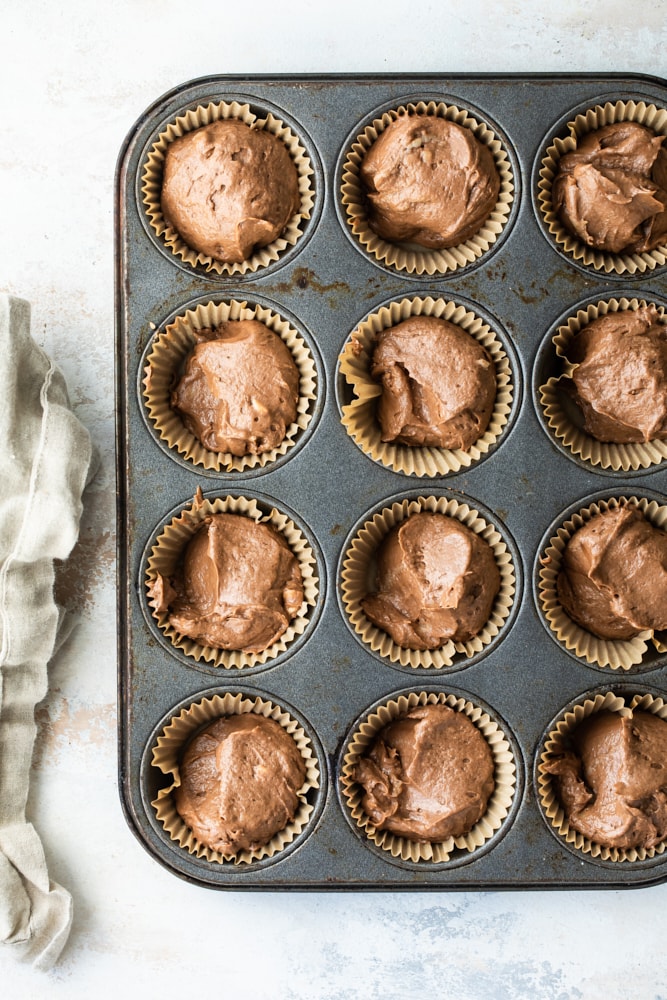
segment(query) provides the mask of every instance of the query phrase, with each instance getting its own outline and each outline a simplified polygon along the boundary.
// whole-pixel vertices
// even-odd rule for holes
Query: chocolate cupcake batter
[[[171,405],[181,416],[185,425],[209,451],[240,456],[271,451],[282,443],[288,428],[296,419],[299,388],[299,372],[289,349],[278,335],[258,320],[225,321],[213,330],[205,329],[196,332],[197,344],[186,360],[184,372],[171,395]]]
[[[436,317],[414,316],[378,334],[372,358],[371,374],[383,387],[376,414],[382,429],[382,441],[413,445],[467,450],[487,429],[493,409],[496,393],[495,366],[486,349],[473,337],[460,327]]]
[[[297,169],[282,139],[261,128],[254,128],[235,118],[217,121],[189,132],[169,144],[165,157],[161,199],[162,210],[165,220],[192,249],[226,263],[241,262],[249,258],[255,250],[271,243],[279,236],[300,205]]]
[[[599,441],[621,443],[644,442],[667,439],[667,328],[654,304],[609,314],[593,321],[574,337],[567,351],[568,360],[577,366],[572,373],[573,397],[583,413],[585,431]]]
[[[360,179],[367,193],[370,225],[379,236],[391,242],[412,242],[430,249],[442,249],[463,243],[479,230],[496,205],[500,186],[500,179],[490,150],[476,139],[470,130],[438,116],[425,114],[404,115],[397,118],[382,132],[366,154],[360,168]]]
[[[221,513],[206,517],[187,546],[182,567],[170,582],[159,574],[149,593],[155,611],[168,613],[169,623],[177,632],[201,644],[221,649],[260,652],[272,645],[286,630],[291,620],[296,616],[303,601],[302,579],[297,559],[282,536],[271,526],[241,515]]]
[[[486,541],[456,519],[437,513],[424,512],[412,515],[390,531],[378,551],[376,582],[377,592],[369,595],[360,602],[365,615],[380,628],[387,632],[398,645],[415,650],[436,649],[451,639],[464,642],[476,635],[488,621],[500,584],[500,574],[491,548]]]
[[[571,735],[572,748],[545,766],[545,770],[554,775],[557,793],[570,825],[593,842],[612,848],[652,848],[667,838],[667,722],[648,712],[636,711],[630,719],[611,712],[603,711],[589,716]]]
[[[626,505],[596,514],[572,535],[563,552],[562,568],[557,581],[558,597],[566,613],[582,627],[600,638],[615,639],[629,639],[644,630],[662,630],[667,628],[667,533],[651,524],[636,506]]]
[[[305,763],[293,738],[274,720],[254,713],[227,716],[213,722],[195,736],[187,746],[180,765],[180,784],[174,791],[176,810],[201,843],[224,855],[230,856],[246,850],[254,850],[267,843],[293,820],[299,803],[297,794],[305,780]]]
[[[412,709],[380,732],[367,755],[357,762],[354,778],[365,790],[362,807],[375,827],[418,842],[439,842],[468,833],[486,811],[488,801],[495,787],[493,757],[484,736],[468,717],[441,704],[430,704]]]
[[[553,183],[552,196],[554,208],[564,226],[586,245],[615,254],[649,251],[667,242],[667,152],[663,147],[664,137],[637,123],[627,121],[608,125],[585,135],[578,141],[577,149],[561,157],[558,173]]]

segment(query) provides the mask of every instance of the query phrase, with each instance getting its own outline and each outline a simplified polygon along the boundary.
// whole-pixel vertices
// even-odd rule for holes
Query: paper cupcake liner
[[[142,384],[143,396],[148,416],[158,437],[186,460],[207,470],[219,473],[241,472],[251,469],[262,469],[287,453],[310,424],[314,412],[318,383],[316,366],[309,347],[295,328],[277,313],[265,306],[232,299],[228,301],[200,304],[178,317],[156,336],[146,362]],[[279,447],[263,453],[240,456],[209,451],[186,426],[170,402],[171,391],[189,354],[196,344],[195,333],[199,330],[216,327],[229,320],[259,320],[278,335],[289,349],[299,372],[299,394],[296,419],[287,429],[285,437]]]
[[[667,458],[667,441],[656,440],[645,443],[618,444],[611,442],[601,442],[590,436],[575,422],[577,409],[576,404],[567,398],[565,387],[578,366],[566,360],[567,350],[573,338],[586,326],[600,317],[621,311],[634,311],[647,305],[647,300],[622,298],[603,300],[579,310],[560,326],[552,339],[556,355],[561,360],[562,374],[550,377],[538,390],[547,425],[556,437],[571,454],[595,466],[627,473],[639,471],[661,463]],[[667,324],[664,306],[656,306],[662,321]]]
[[[579,511],[566,520],[550,540],[540,559],[538,586],[539,604],[550,629],[557,639],[569,651],[590,664],[603,668],[626,671],[641,664],[646,654],[649,642],[660,652],[665,651],[664,641],[667,637],[664,633],[656,634],[648,630],[640,632],[636,637],[625,640],[601,639],[576,624],[563,609],[558,598],[557,583],[565,547],[575,531],[599,513],[629,505],[637,507],[654,526],[667,530],[667,505],[659,505],[656,501],[643,498],[622,496],[605,500],[600,500]]]
[[[141,187],[143,204],[150,226],[161,243],[183,262],[194,268],[199,266],[209,273],[221,275],[248,274],[277,261],[286,249],[295,245],[303,233],[303,221],[309,219],[314,205],[313,168],[306,150],[296,134],[282,121],[269,112],[265,118],[259,118],[251,109],[249,104],[222,101],[187,110],[167,125],[150,148],[142,168]],[[242,262],[221,262],[188,246],[176,231],[165,222],[161,207],[161,192],[165,155],[170,143],[187,133],[221,119],[237,119],[254,128],[266,130],[281,139],[296,165],[301,202],[299,210],[288,223],[280,237]]]
[[[367,520],[353,538],[343,559],[341,577],[341,600],[352,629],[369,649],[392,663],[405,667],[439,669],[452,666],[456,656],[469,658],[484,649],[498,634],[511,612],[516,590],[516,573],[510,552],[500,532],[469,505],[446,497],[432,496],[394,502],[390,507],[384,508]],[[426,511],[443,514],[458,520],[484,539],[491,546],[500,574],[500,588],[488,621],[478,634],[466,642],[450,640],[440,647],[432,650],[414,650],[398,645],[389,634],[372,623],[366,616],[361,605],[362,600],[373,590],[375,554],[380,544],[392,528],[412,515]]]
[[[622,862],[644,861],[663,854],[667,848],[667,841],[651,848],[609,848],[593,841],[571,827],[556,792],[554,777],[545,768],[567,748],[570,734],[588,717],[600,711],[609,711],[631,718],[634,710],[648,711],[667,721],[667,704],[662,698],[647,694],[630,696],[628,700],[612,692],[589,697],[564,713],[547,736],[537,765],[537,785],[540,804],[546,820],[564,841],[584,854],[601,861]]]
[[[310,740],[302,726],[278,705],[259,697],[251,698],[238,694],[229,693],[204,699],[184,709],[165,726],[152,750],[152,764],[171,779],[170,785],[160,790],[151,804],[158,820],[171,840],[190,854],[210,862],[242,864],[273,857],[291,843],[305,828],[313,811],[312,792],[320,788],[320,773],[317,759]],[[198,730],[222,717],[253,713],[275,720],[294,740],[304,761],[306,772],[304,783],[298,793],[299,805],[293,820],[266,844],[254,850],[245,850],[233,855],[224,855],[201,843],[186,825],[176,809],[173,792],[180,786],[180,757],[185,746]]]
[[[445,274],[466,266],[484,255],[498,239],[509,218],[514,196],[514,179],[509,156],[500,139],[485,122],[479,121],[464,109],[431,100],[405,104],[385,112],[373,121],[357,136],[347,153],[342,172],[341,199],[347,224],[363,249],[381,263],[411,274]],[[500,188],[497,204],[476,234],[460,245],[442,250],[433,250],[406,243],[391,243],[382,239],[371,229],[368,221],[365,195],[359,174],[361,164],[370,147],[389,124],[403,114],[428,114],[444,118],[472,131],[478,141],[487,146],[492,154],[500,177]]]
[[[250,667],[266,663],[286,650],[292,642],[306,630],[319,596],[319,583],[316,573],[315,555],[300,529],[284,514],[273,507],[267,514],[261,509],[257,501],[240,496],[226,496],[211,500],[204,498],[199,488],[192,504],[185,508],[164,527],[156,539],[147,561],[144,585],[148,592],[159,575],[169,580],[173,576],[186,546],[206,517],[212,514],[225,513],[242,515],[271,526],[282,534],[299,563],[305,599],[298,613],[278,640],[262,652],[245,652],[238,650],[225,650],[201,644],[180,633],[168,622],[168,611],[159,611],[154,608],[150,598],[146,597],[152,616],[160,630],[173,647],[198,662],[203,661],[212,666],[228,669]]]
[[[566,138],[554,137],[544,154],[539,172],[537,199],[539,208],[548,232],[559,249],[576,262],[608,274],[627,275],[643,274],[667,264],[667,245],[643,253],[613,254],[587,246],[565,228],[559,219],[552,202],[552,186],[559,169],[560,157],[575,150],[579,139],[586,134],[608,125],[623,121],[631,121],[645,126],[660,135],[667,135],[667,110],[643,102],[619,101],[598,105],[577,116],[567,124],[568,134]]]
[[[350,739],[344,753],[340,782],[343,799],[355,824],[374,845],[403,861],[441,863],[449,861],[455,849],[471,853],[479,848],[494,835],[510,812],[516,789],[516,765],[510,743],[499,725],[484,711],[469,700],[450,694],[421,691],[403,694],[385,703],[365,719]],[[363,789],[353,778],[354,767],[384,727],[413,708],[428,704],[441,704],[466,715],[483,734],[493,754],[495,788],[489,800],[486,812],[467,834],[450,838],[440,843],[419,843],[375,827],[362,807]]]
[[[341,407],[343,426],[361,450],[376,462],[405,475],[433,477],[455,473],[470,466],[490,451],[508,424],[514,394],[513,375],[509,359],[501,342],[488,324],[473,312],[454,302],[428,297],[401,298],[384,306],[364,319],[348,339],[339,359],[340,372],[352,389],[354,396],[351,402]],[[376,418],[376,406],[382,390],[370,374],[372,354],[377,334],[411,317],[420,315],[437,317],[459,326],[486,348],[495,363],[497,387],[495,403],[487,430],[468,450],[412,446],[382,442],[381,428]]]

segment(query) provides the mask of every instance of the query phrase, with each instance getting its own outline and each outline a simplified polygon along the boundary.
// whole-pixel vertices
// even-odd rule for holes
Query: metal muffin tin
[[[119,770],[121,800],[129,826],[154,858],[182,878],[217,889],[437,889],[616,888],[654,884],[667,879],[667,853],[645,862],[605,863],[568,847],[545,822],[535,792],[535,765],[546,731],[564,707],[593,691],[648,692],[667,698],[667,664],[662,656],[626,673],[592,667],[562,649],[546,628],[535,598],[536,563],[545,531],[565,512],[598,496],[656,495],[667,503],[666,464],[631,475],[597,471],[565,454],[543,425],[536,391],[554,322],[583,302],[611,297],[667,298],[666,269],[620,278],[580,267],[557,250],[538,218],[536,186],[540,155],[556,127],[583,108],[622,98],[667,106],[667,87],[661,80],[635,75],[499,76],[378,75],[374,76],[218,76],[192,81],[169,92],[148,108],[131,130],[119,155],[116,180],[116,376],[118,500]],[[514,410],[502,439],[482,461],[457,473],[434,479],[408,477],[387,469],[363,454],[340,423],[346,389],[337,371],[340,350],[361,319],[389,300],[429,294],[458,302],[487,316],[516,354]],[[156,330],[196,303],[232,298],[263,302],[296,318],[318,350],[321,362],[316,418],[306,440],[275,465],[242,474],[213,475],[180,460],[158,443],[144,412],[140,388],[144,353]],[[178,653],[162,638],[147,609],[142,569],[148,542],[173,509],[189,504],[198,486],[209,497],[241,494],[292,512],[310,534],[319,553],[320,595],[312,628],[276,661],[248,669],[209,668]],[[396,498],[449,495],[487,513],[505,535],[516,556],[517,588],[513,612],[488,650],[440,670],[395,666],[367,650],[350,628],[339,600],[340,563],[352,533],[363,515]],[[476,262],[442,276],[412,276],[372,261],[349,233],[340,204],[340,176],[347,145],[376,110],[422,99],[435,99],[467,109],[488,122],[505,143],[514,171],[515,196],[510,219],[496,245]],[[284,118],[303,139],[314,167],[315,207],[301,240],[276,263],[247,276],[215,277],[179,261],[150,229],[141,198],[141,170],[147,150],[164,125],[187,108],[233,99]],[[448,863],[404,862],[371,845],[349,817],[340,790],[341,754],[351,732],[373,706],[410,689],[462,695],[487,710],[508,735],[518,770],[513,807],[499,831],[476,852],[454,851]],[[292,845],[273,858],[250,864],[216,864],[195,858],[167,838],[150,806],[162,779],[149,760],[156,735],[178,709],[214,692],[260,694],[292,712],[310,734],[323,776],[310,823]]]

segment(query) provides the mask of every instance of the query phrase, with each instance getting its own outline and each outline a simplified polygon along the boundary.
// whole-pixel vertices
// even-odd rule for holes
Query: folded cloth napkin
[[[25,814],[35,733],[34,707],[47,693],[47,665],[56,643],[61,618],[53,596],[54,559],[65,560],[77,540],[82,506],[81,498],[91,466],[91,443],[89,434],[70,410],[64,378],[30,336],[30,306],[22,300],[0,293],[0,561],[0,943],[0,956],[8,951],[44,970],[53,965],[66,941],[71,924],[72,904],[70,893],[49,879],[42,843]]]

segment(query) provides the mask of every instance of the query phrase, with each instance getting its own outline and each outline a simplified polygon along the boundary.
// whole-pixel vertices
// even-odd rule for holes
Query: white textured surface
[[[667,995],[667,886],[630,892],[478,894],[225,894],[190,886],[166,872],[143,851],[126,827],[117,796],[113,445],[113,178],[117,151],[136,117],[164,91],[191,78],[217,73],[385,71],[639,71],[667,77],[667,3],[608,2],[460,0],[411,5],[393,0],[320,5],[256,0],[254,5],[173,0],[110,0],[103,5],[81,0],[27,0],[11,5],[4,0],[1,14],[0,287],[33,303],[33,333],[64,371],[76,411],[92,433],[105,463],[89,497],[74,581],[67,590],[76,597],[81,624],[51,665],[51,693],[38,712],[40,725],[29,814],[42,834],[53,876],[73,891],[76,910],[72,937],[57,968],[43,976],[0,955],[0,995],[8,1000],[199,994],[245,1000],[442,997],[481,1000],[530,998],[602,1000],[663,1000]],[[89,571],[89,586],[79,584],[82,567]]]

